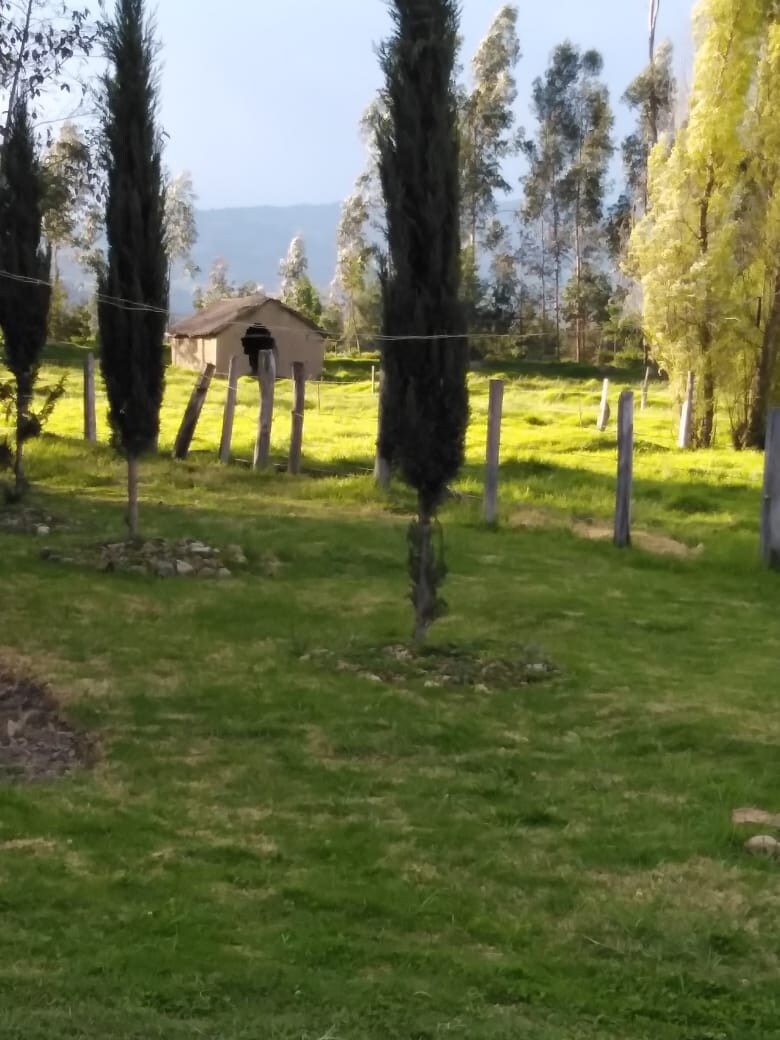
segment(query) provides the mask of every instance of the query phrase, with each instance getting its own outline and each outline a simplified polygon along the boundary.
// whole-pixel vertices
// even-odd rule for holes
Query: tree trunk
[[[701,447],[708,448],[712,446],[715,424],[715,380],[708,345],[704,360],[704,371],[702,381],[702,389],[703,407],[700,425],[699,440]],[[707,339],[712,340],[707,327]]]
[[[780,269],[775,280],[773,300],[771,312],[765,326],[759,357],[750,392],[747,427],[744,439],[744,447],[763,449],[765,445],[767,418],[777,354],[777,344],[780,337]]]
[[[699,327],[699,337],[703,366],[702,390],[703,404],[703,412],[700,425],[699,442],[701,447],[708,448],[712,445],[715,421],[715,379],[711,357],[712,339],[712,328],[710,323],[709,300],[704,300],[704,318]],[[703,257],[709,253],[709,208],[715,185],[715,169],[710,162],[706,186],[700,203],[699,224],[700,251]]]
[[[541,225],[541,265],[540,274],[542,297],[542,315],[543,327],[546,327],[547,319],[547,289],[546,268],[547,258],[545,242],[545,230],[544,221],[542,218]]]
[[[33,395],[32,380],[28,375],[17,379],[16,424],[16,436],[14,460],[14,478],[15,496],[20,499],[23,495],[26,485],[23,464],[24,446],[29,415]]]
[[[658,129],[659,101],[657,91],[655,73],[655,44],[660,5],[660,0],[649,0],[649,54],[650,86],[648,112],[649,133],[651,146],[655,146],[658,142],[659,133]],[[645,209],[647,206],[647,199],[645,199]]]
[[[556,359],[560,361],[561,353],[560,314],[560,290],[562,262],[559,235],[559,222],[556,202],[554,209],[553,229],[555,248],[555,313],[556,335]]]
[[[575,263],[576,295],[576,360],[578,364],[583,360],[582,337],[582,280],[581,257],[581,236],[578,218],[575,230],[575,250],[576,254]]]
[[[419,550],[417,560],[417,573],[413,575],[414,589],[415,619],[414,640],[419,644],[423,642],[435,617],[437,593],[433,579],[433,516],[420,497],[418,505]]]
[[[137,540],[139,532],[139,510],[138,487],[138,457],[129,456],[127,460],[128,509],[128,521],[129,535],[131,540]]]

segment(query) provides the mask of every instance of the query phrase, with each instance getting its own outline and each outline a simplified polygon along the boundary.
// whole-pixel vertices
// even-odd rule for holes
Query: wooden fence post
[[[253,462],[253,469],[258,470],[267,466],[270,460],[270,452],[276,381],[277,376],[276,357],[273,350],[260,350],[258,358],[258,374],[261,398],[258,422],[258,429]]]
[[[207,363],[204,367],[193,390],[191,397],[186,409],[175,443],[173,451],[173,458],[183,461],[187,458],[199,419],[215,370],[215,364]]]
[[[90,442],[97,442],[96,408],[95,381],[95,360],[93,352],[88,352],[84,365],[84,440]]]
[[[618,468],[614,543],[619,549],[631,546],[631,525],[634,436],[634,395],[632,391],[623,391],[620,396],[618,411]]]
[[[687,379],[686,396],[682,410],[678,443],[678,447],[686,450],[691,448],[692,444],[693,415],[694,405],[695,377],[693,372],[689,372]]]
[[[391,462],[381,454],[383,414],[383,391],[384,379],[380,370],[379,379],[377,437],[374,476],[375,482],[380,489],[387,491],[390,487],[392,476],[392,469]]]
[[[293,402],[291,440],[288,468],[288,472],[293,475],[300,474],[304,422],[306,385],[304,364],[300,362],[293,362]]]
[[[220,460],[223,464],[228,464],[230,460],[235,410],[237,401],[238,381],[238,368],[241,360],[237,355],[231,358],[229,367],[227,395],[224,409],[222,433],[219,456]]]
[[[372,395],[376,395],[376,366],[372,364],[371,373],[371,391]]]
[[[597,424],[597,429],[601,432],[605,432],[608,425],[611,412],[609,404],[609,379],[605,379],[603,384],[602,395]]]
[[[650,376],[650,369],[649,365],[646,369],[644,379],[642,384],[641,399],[641,411],[643,412],[647,409]]]
[[[774,406],[768,412],[765,453],[765,468],[761,520],[761,552],[764,563],[771,568],[780,570],[780,408]]]
[[[485,487],[485,499],[484,510],[486,523],[492,525],[498,523],[498,497],[501,431],[504,389],[504,381],[500,379],[491,379],[490,385],[487,449],[487,463]]]

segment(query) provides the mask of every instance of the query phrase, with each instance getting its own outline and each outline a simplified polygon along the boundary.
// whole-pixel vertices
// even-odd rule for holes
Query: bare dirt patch
[[[567,529],[579,537],[589,540],[600,541],[613,540],[615,530],[608,523],[567,518],[533,507],[521,509],[511,516],[509,522],[511,526],[531,528],[548,528]],[[681,559],[691,559],[701,556],[704,551],[704,545],[692,547],[661,531],[634,528],[631,535],[633,544],[638,548],[651,553],[671,556]]]
[[[62,717],[58,703],[48,689],[27,678],[18,678],[0,669],[0,781],[31,782],[52,780],[72,772],[80,766],[92,764],[96,757],[95,743],[85,734],[80,732]]]

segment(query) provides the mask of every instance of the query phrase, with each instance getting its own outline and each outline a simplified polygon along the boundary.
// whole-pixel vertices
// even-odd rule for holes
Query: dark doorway
[[[252,374],[258,376],[258,363],[260,350],[272,350],[278,367],[278,352],[275,340],[268,328],[261,324],[255,324],[248,328],[242,339],[243,351],[248,358]]]

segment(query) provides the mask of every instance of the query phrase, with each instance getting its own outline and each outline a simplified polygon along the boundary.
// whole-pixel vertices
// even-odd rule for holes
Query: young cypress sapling
[[[106,46],[111,68],[104,81],[103,127],[107,190],[106,222],[107,258],[99,277],[98,315],[101,341],[101,365],[109,400],[109,417],[116,449],[127,459],[129,524],[131,538],[138,535],[138,459],[155,447],[159,430],[159,416],[164,387],[164,338],[168,308],[168,263],[166,243],[165,190],[161,156],[161,137],[157,124],[158,91],[156,61],[157,48],[151,23],[146,15],[144,0],[117,0],[114,16],[106,31]]]

